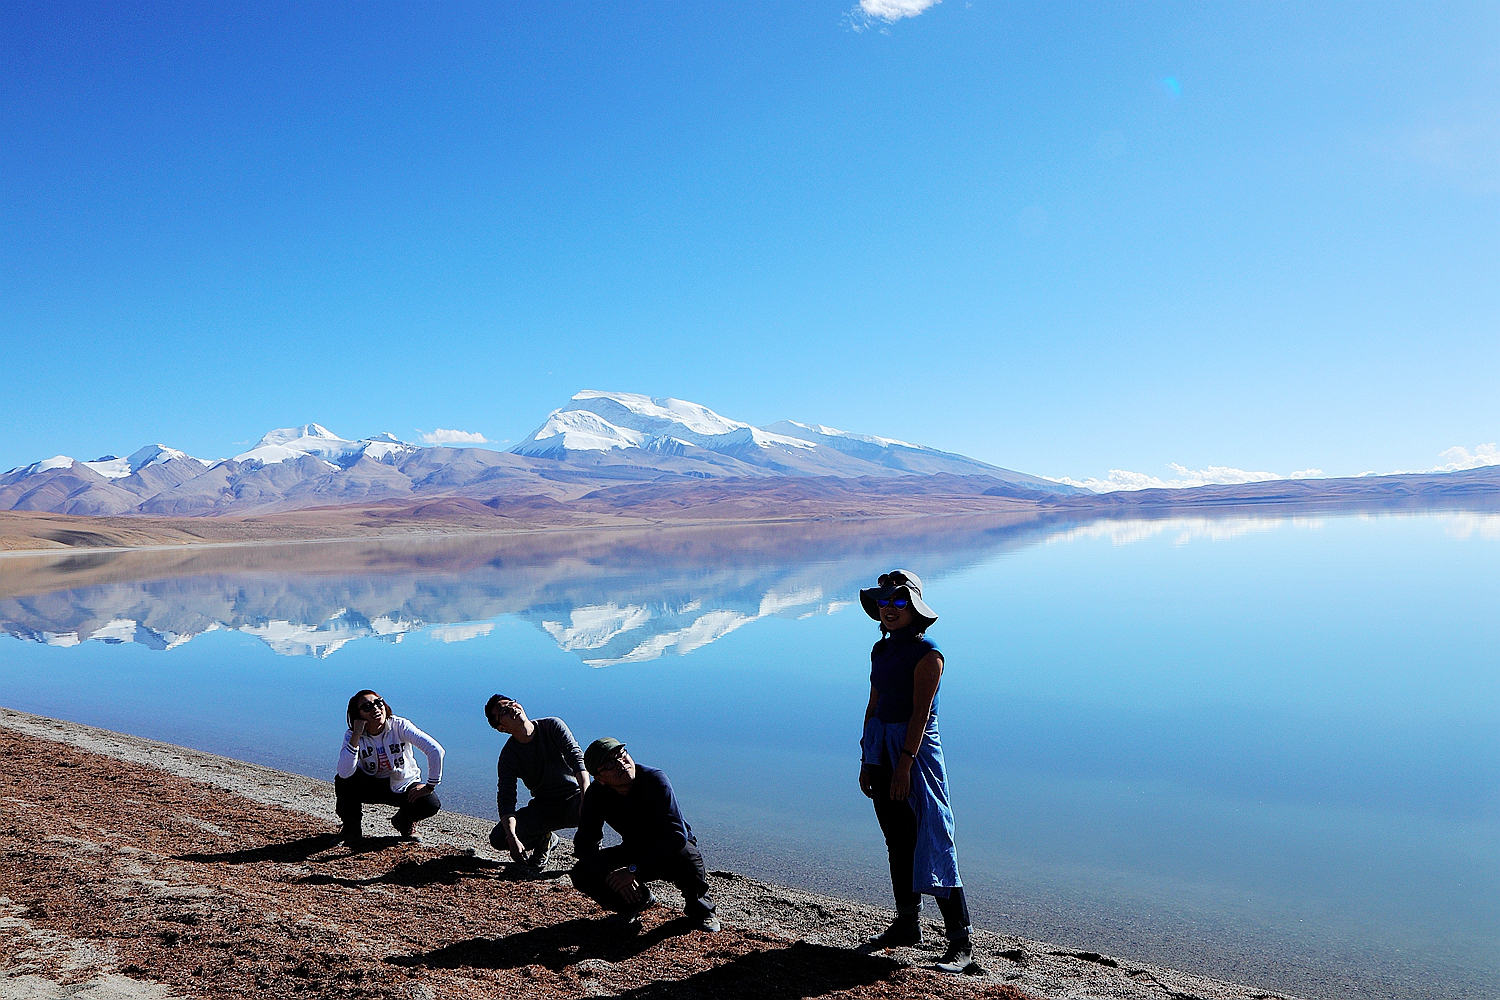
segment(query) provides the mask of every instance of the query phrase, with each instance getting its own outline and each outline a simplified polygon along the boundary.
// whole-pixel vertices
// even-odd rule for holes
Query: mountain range
[[[0,509],[79,515],[205,516],[255,514],[409,498],[460,497],[481,502],[528,497],[562,503],[620,483],[689,484],[693,481],[829,477],[840,479],[949,476],[986,477],[1000,492],[1024,496],[1075,494],[1076,488],[925,446],[788,420],[760,428],[727,418],[700,404],[675,399],[591,390],[580,392],[507,453],[478,447],[423,447],[386,434],[350,441],[315,423],[269,431],[248,452],[211,462],[160,444],[146,445],[123,458],[110,454],[87,462],[60,455],[0,474]]]

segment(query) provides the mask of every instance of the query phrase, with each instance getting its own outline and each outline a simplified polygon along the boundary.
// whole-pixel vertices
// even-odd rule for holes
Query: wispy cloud
[[[1500,465],[1500,449],[1495,442],[1478,445],[1472,453],[1462,446],[1455,446],[1444,451],[1438,456],[1446,462],[1424,472],[1446,472],[1459,471],[1495,465]]]
[[[1191,470],[1177,463],[1170,463],[1168,467],[1174,472],[1174,478],[1162,478],[1144,473],[1125,470],[1110,470],[1107,479],[1089,478],[1082,481],[1063,476],[1054,481],[1099,492],[1152,489],[1175,489],[1214,485],[1232,485],[1286,479],[1299,479],[1319,476],[1323,473],[1318,469],[1299,470],[1286,476],[1269,472],[1246,471],[1229,467],[1213,466],[1199,470]]]
[[[477,444],[488,443],[488,439],[482,433],[438,428],[431,432],[422,432],[418,429],[423,442],[430,445],[462,443],[469,444]]]
[[[887,24],[893,24],[903,19],[916,17],[942,0],[859,0],[857,5],[848,13],[848,22],[855,31],[863,31],[877,21]]]

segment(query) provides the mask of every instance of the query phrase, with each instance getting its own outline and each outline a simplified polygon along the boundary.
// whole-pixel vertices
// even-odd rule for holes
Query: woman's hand
[[[350,727],[354,742],[357,743],[361,737],[365,729],[365,721],[361,718],[356,718]]]
[[[891,801],[904,801],[909,794],[911,781],[910,776],[912,758],[903,754],[893,770],[889,793]]]
[[[862,762],[859,778],[859,786],[862,793],[867,797],[874,799],[876,791],[873,781],[873,769]]]
[[[406,793],[407,802],[411,803],[431,793],[433,789],[432,785],[428,783],[420,783],[410,787]]]

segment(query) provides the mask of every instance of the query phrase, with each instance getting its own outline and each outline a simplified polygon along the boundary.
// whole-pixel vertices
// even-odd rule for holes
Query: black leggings
[[[384,804],[400,807],[393,819],[396,824],[414,823],[430,817],[440,811],[441,803],[436,793],[430,793],[408,804],[405,792],[395,792],[391,790],[389,779],[385,777],[372,777],[359,769],[349,778],[335,777],[336,811],[347,831],[357,835],[361,832],[362,805],[367,803]]]
[[[893,770],[889,765],[872,766],[875,811],[887,844],[892,887],[899,914],[914,914],[920,911],[921,895],[912,889],[915,846],[917,842],[918,824],[915,812],[906,801],[893,801],[888,797]],[[952,888],[947,898],[937,897],[937,905],[944,918],[946,935],[951,939],[967,936],[970,929],[970,917],[963,888]]]

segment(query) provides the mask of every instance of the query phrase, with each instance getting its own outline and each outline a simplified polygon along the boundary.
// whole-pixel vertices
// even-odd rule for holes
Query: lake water
[[[1318,996],[1500,996],[1500,514],[1457,512],[1089,521],[1026,519],[782,525],[742,531],[673,530],[0,559],[0,627],[20,640],[0,640],[0,704],[330,778],[350,693],[371,686],[449,749],[443,797],[449,808],[491,816],[497,735],[485,725],[480,706],[495,691],[521,698],[533,715],[561,714],[582,741],[612,733],[672,777],[711,864],[831,893],[889,902],[878,827],[854,780],[874,625],[857,606],[856,589],[898,564],[923,574],[947,662],[940,707],[965,881],[981,926]]]

